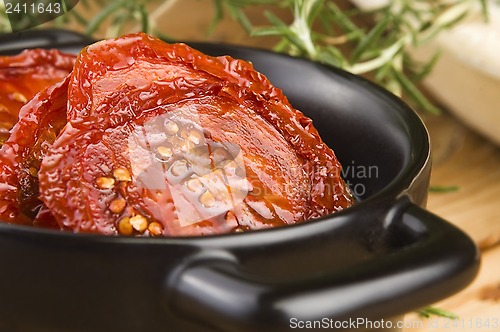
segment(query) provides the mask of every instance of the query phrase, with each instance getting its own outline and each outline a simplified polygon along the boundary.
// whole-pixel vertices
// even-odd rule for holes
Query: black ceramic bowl
[[[467,285],[478,271],[478,254],[473,242],[461,231],[424,209],[430,174],[430,152],[427,132],[418,116],[397,98],[364,79],[307,61],[265,51],[221,45],[193,44],[202,51],[214,55],[227,54],[250,61],[287,95],[292,104],[312,118],[326,143],[333,148],[344,167],[345,178],[360,197],[358,204],[337,214],[291,226],[261,231],[209,237],[149,239],[78,235],[0,223],[0,325],[7,331],[43,331],[66,332],[113,331],[129,332],[172,331],[286,331],[303,321],[321,320],[332,323],[361,318],[376,321],[400,315],[450,295]],[[61,31],[42,31],[0,37],[0,54],[18,53],[22,48],[55,47],[75,53],[89,42],[80,36]]]

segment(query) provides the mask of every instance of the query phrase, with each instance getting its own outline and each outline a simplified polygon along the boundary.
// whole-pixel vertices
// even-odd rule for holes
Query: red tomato
[[[291,224],[337,211],[352,205],[352,198],[340,176],[340,166],[332,150],[325,145],[307,117],[291,107],[284,95],[247,62],[226,57],[209,57],[183,44],[168,44],[141,33],[96,43],[83,50],[77,59],[68,90],[68,122],[42,160],[39,174],[41,198],[60,226],[78,232],[148,236],[205,235],[249,230]]]
[[[9,138],[9,131],[17,121],[19,110],[39,92],[46,87],[62,80],[71,72],[76,57],[73,55],[61,53],[57,50],[32,49],[34,50],[26,50],[20,54],[15,56],[0,56],[0,146]]]
[[[64,80],[49,87],[38,94],[21,109],[19,122],[13,127],[11,136],[0,149],[0,220],[19,223],[30,224],[43,206],[39,199],[38,174],[41,163],[49,149],[66,122],[67,93],[69,77]],[[55,224],[46,216],[42,224]]]

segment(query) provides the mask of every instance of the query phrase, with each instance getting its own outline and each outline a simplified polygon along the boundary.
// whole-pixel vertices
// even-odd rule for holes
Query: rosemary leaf
[[[273,51],[277,52],[282,53],[285,51],[288,46],[289,42],[285,39],[282,39],[281,41],[276,44],[273,48]]]
[[[264,15],[267,19],[273,26],[286,28],[289,29],[289,26],[283,22],[280,18],[273,14],[271,11],[267,10],[265,12],[264,10]]]
[[[77,10],[70,10],[66,15],[70,17],[73,17],[78,24],[83,25],[87,24],[87,20],[82,16],[81,16]]]
[[[428,62],[424,64],[420,70],[416,70],[415,76],[414,79],[415,81],[419,81],[429,75],[437,63],[440,58],[441,54],[440,50],[436,51]]]
[[[350,71],[355,74],[362,74],[373,71],[392,61],[397,54],[401,51],[406,42],[405,39],[400,39],[389,47],[381,51],[379,56],[364,62],[354,64],[346,69]]]
[[[138,7],[138,11],[140,15],[141,19],[141,23],[142,31],[146,33],[149,33],[149,16],[146,8],[144,4],[139,4]]]
[[[357,26],[350,18],[347,14],[346,14],[333,2],[328,2],[326,7],[327,7],[333,16],[332,20],[336,22],[345,32],[352,32],[361,37],[365,36],[362,29]]]
[[[311,26],[314,22],[314,21],[323,10],[324,1],[322,0],[310,0],[308,1],[304,1],[304,5],[309,5],[306,8],[306,18],[307,25]]]
[[[450,319],[454,320],[460,318],[455,314],[453,313],[439,308],[433,307],[425,307],[425,308],[418,310],[417,313],[422,317],[429,318],[432,316],[436,316]]]
[[[451,186],[430,186],[429,190],[430,192],[439,193],[444,193],[455,192],[459,190],[461,188],[458,186],[455,185]]]
[[[223,4],[222,0],[214,0],[214,5],[215,13],[210,24],[208,28],[207,35],[212,35],[215,30],[219,22],[223,19],[224,15]]]
[[[233,19],[240,23],[241,26],[249,33],[252,31],[253,27],[250,21],[244,12],[239,8],[235,6],[229,6],[229,10]]]
[[[79,5],[80,3],[85,10],[89,10],[90,8],[90,1],[88,0],[79,0]]]
[[[486,23],[489,23],[489,8],[487,2],[487,0],[480,0],[480,3],[483,16]]]
[[[265,28],[254,28],[251,34],[255,33],[260,34],[260,36],[269,35],[273,35],[273,32],[277,32],[274,35],[279,35],[284,38],[294,47],[295,51],[298,50],[299,55],[304,55],[308,54],[307,46],[305,45],[304,40],[302,40],[296,30],[292,29],[288,26],[280,19],[271,12],[269,11],[265,11],[264,14],[268,20],[272,23],[274,28],[270,27],[267,28],[267,32]]]
[[[351,57],[351,63],[355,63],[361,58],[363,54],[369,47],[375,43],[386,29],[392,19],[388,15],[378,22],[365,38],[364,37],[354,51]]]
[[[110,25],[107,29],[105,34],[107,38],[112,38],[120,35],[122,30],[123,30],[124,26],[130,18],[132,14],[133,13],[122,11],[120,11],[117,15],[113,17]]]
[[[257,28],[252,30],[251,35],[252,36],[256,37],[263,36],[282,36],[286,37],[289,33],[286,27],[260,27],[262,28]]]
[[[105,20],[114,12],[116,16],[116,11],[121,7],[123,6],[123,1],[117,0],[115,0],[108,5],[99,12],[88,24],[85,33],[88,35],[92,35],[98,30],[100,26],[103,22]]]
[[[341,67],[347,62],[340,51],[338,51],[338,49],[331,47],[325,47],[327,48],[322,48],[318,53],[317,60],[322,63],[325,64],[336,67]]]
[[[405,74],[401,72],[396,70],[392,70],[393,75],[398,81],[405,92],[419,105],[425,110],[435,115],[441,114],[441,110],[432,104],[418,89],[406,76]]]

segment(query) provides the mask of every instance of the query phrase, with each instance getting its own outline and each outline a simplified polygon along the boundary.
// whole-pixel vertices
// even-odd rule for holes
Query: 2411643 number
[[[447,329],[463,329],[484,330],[490,330],[488,329],[497,330],[500,326],[500,322],[498,318],[473,318],[467,319],[463,318],[461,319],[456,319],[452,320],[448,319],[444,320],[442,324],[437,323],[437,325],[433,326],[429,323],[429,327],[441,327]]]
[[[32,3],[30,4],[24,3],[23,4],[19,3],[15,4],[7,2],[5,4],[5,9],[7,14],[47,14],[45,13],[54,14],[58,14],[62,13],[61,3],[56,2],[52,3]]]

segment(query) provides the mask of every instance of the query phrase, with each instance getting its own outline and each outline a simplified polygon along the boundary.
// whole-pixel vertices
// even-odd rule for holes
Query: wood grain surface
[[[425,117],[425,121],[430,133],[433,152],[433,168],[430,185],[447,186],[458,186],[458,191],[443,193],[430,193],[427,208],[462,229],[472,237],[482,251],[482,261],[479,275],[471,285],[459,293],[433,305],[452,312],[459,317],[455,322],[438,318],[423,319],[414,314],[406,315],[406,323],[418,327],[404,329],[404,332],[423,332],[464,331],[469,332],[500,331],[500,148],[470,130],[450,116],[445,114],[438,117]],[[415,322],[421,322],[421,326]]]

